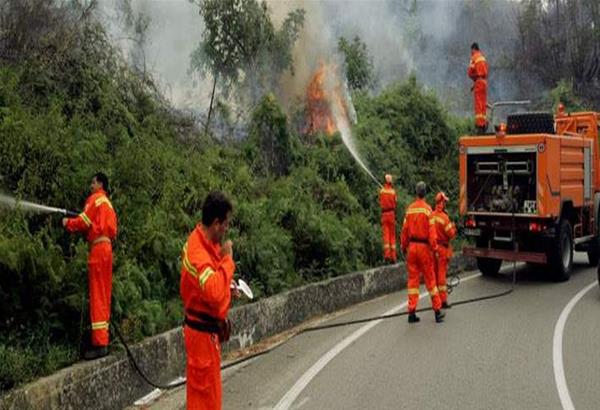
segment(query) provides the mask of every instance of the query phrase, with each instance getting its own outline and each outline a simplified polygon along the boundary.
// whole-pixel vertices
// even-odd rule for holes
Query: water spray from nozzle
[[[54,207],[38,204],[31,202],[17,199],[13,197],[4,194],[0,194],[0,206],[7,207],[13,209],[18,209],[23,211],[41,213],[58,213],[68,217],[75,217],[78,215],[76,212],[70,211],[66,209]]]
[[[379,188],[383,187],[380,181],[376,178],[363,161],[360,156],[356,147],[352,136],[351,125],[357,123],[357,116],[348,87],[346,82],[338,80],[338,74],[335,67],[330,67],[328,81],[326,85],[329,97],[329,104],[336,128],[340,133],[343,143],[355,160],[366,173],[375,183]]]

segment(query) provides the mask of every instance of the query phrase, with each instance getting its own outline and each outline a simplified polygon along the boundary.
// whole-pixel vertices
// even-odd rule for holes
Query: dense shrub
[[[201,204],[209,190],[221,189],[232,197],[236,213],[231,232],[239,275],[249,280],[259,296],[266,296],[312,281],[375,265],[382,259],[376,185],[356,164],[338,136],[299,136],[292,132],[278,102],[271,96],[264,97],[249,119],[249,137],[241,141],[220,143],[194,131],[181,134],[180,129],[190,130],[189,120],[172,111],[161,101],[147,79],[143,81],[125,67],[95,25],[80,33],[82,40],[53,60],[31,55],[30,60],[0,64],[0,190],[17,197],[78,210],[85,199],[90,178],[97,170],[109,174],[113,203],[119,215],[119,234],[115,249],[113,288],[113,318],[130,341],[179,325],[182,315],[179,294],[180,250],[189,232],[200,219]],[[58,215],[38,215],[0,209],[0,364],[0,389],[5,390],[75,361],[88,328],[86,256],[89,249],[82,239],[64,233]],[[401,209],[410,202],[413,183],[422,177],[436,189],[443,187],[453,194],[456,171],[455,141],[460,124],[449,118],[431,93],[424,92],[414,81],[395,85],[376,97],[357,95],[356,102],[359,122],[355,129],[357,144],[378,177],[389,171],[397,177]]]

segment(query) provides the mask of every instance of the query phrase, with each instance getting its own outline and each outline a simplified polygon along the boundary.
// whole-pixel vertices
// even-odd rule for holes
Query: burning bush
[[[306,89],[306,109],[307,115],[305,133],[310,133],[323,132],[330,136],[335,132],[343,129],[348,130],[351,122],[354,122],[355,116],[348,92],[344,82],[340,79],[339,68],[334,64],[327,64],[320,62],[319,66],[314,73]]]

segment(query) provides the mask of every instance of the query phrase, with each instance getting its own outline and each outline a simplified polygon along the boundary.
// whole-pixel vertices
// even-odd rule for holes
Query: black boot
[[[447,301],[443,301],[445,302],[442,302],[442,308],[445,309],[450,309],[451,307],[451,306]]]
[[[445,313],[440,310],[436,310],[438,311],[435,311],[435,319],[436,323],[440,323],[444,321]]]
[[[83,355],[84,360],[92,360],[100,358],[105,356],[108,355],[108,348],[105,346],[92,346],[86,350]]]
[[[417,316],[415,312],[411,312],[410,314],[409,312],[408,321],[410,323],[415,323],[420,321],[420,318]]]

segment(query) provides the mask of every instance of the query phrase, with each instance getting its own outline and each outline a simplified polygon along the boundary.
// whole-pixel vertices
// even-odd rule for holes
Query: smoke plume
[[[294,48],[294,75],[286,72],[280,80],[280,90],[274,90],[287,106],[305,95],[308,82],[321,61],[341,64],[341,57],[336,49],[340,35],[350,39],[358,35],[366,44],[373,59],[376,77],[375,92],[414,73],[419,82],[435,92],[446,104],[450,110],[459,113],[467,113],[471,110],[470,82],[465,75],[470,53],[470,43],[478,41],[490,64],[490,100],[517,99],[523,93],[516,84],[517,75],[508,62],[516,37],[514,21],[516,2],[508,0],[486,1],[460,0],[451,1],[433,0],[376,0],[356,0],[352,1],[330,0],[267,0],[274,22],[278,26],[292,9],[301,8],[305,10],[305,25]],[[165,95],[177,108],[192,108],[197,111],[205,111],[210,97],[210,80],[188,74],[190,54],[201,40],[203,25],[197,6],[186,0],[129,0],[135,12],[147,14],[150,20],[144,51],[146,67],[160,83]],[[116,0],[103,0],[105,15],[114,14]],[[113,33],[118,33],[114,19],[110,19]],[[127,50],[127,41],[122,39],[121,44]]]

